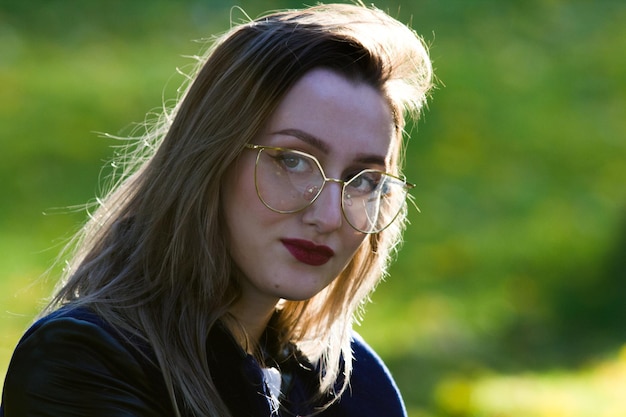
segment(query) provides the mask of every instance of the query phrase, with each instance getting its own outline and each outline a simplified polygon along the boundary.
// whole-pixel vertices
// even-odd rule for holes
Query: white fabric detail
[[[265,381],[269,389],[271,395],[270,399],[275,410],[278,410],[279,406],[279,400],[281,385],[281,375],[278,369],[272,367],[267,368],[262,369],[264,375]]]

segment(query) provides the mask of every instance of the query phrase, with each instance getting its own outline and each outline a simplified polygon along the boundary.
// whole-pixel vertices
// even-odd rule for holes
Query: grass
[[[526,373],[518,375],[500,375],[485,377],[471,383],[466,397],[469,401],[465,404],[470,411],[469,415],[545,417],[584,417],[591,416],[614,417],[626,415],[626,401],[622,398],[626,387],[626,348],[622,348],[620,352],[598,363],[586,366],[576,372],[556,371],[541,373]],[[463,381],[448,380],[441,383],[439,397],[444,408],[463,408],[449,399],[456,398],[446,390],[456,390],[459,383],[463,386]]]

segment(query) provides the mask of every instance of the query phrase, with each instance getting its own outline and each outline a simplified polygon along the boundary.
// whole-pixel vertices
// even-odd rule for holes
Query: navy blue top
[[[36,322],[25,334],[15,349],[5,380],[0,409],[0,417],[46,416],[135,417],[170,416],[174,415],[171,401],[159,368],[154,363],[151,349],[135,346],[99,317],[88,310],[63,308]],[[318,385],[315,369],[293,356],[277,364],[282,372],[290,377],[283,379],[281,406],[277,411],[269,399],[269,390],[258,362],[240,348],[223,326],[214,326],[207,341],[211,376],[222,398],[235,417],[260,416],[279,417],[310,414],[314,406],[307,401]],[[354,354],[353,371],[350,386],[339,400],[319,415],[326,417],[406,417],[406,412],[398,390],[383,362],[356,333],[351,344]],[[182,410],[183,415],[192,415]]]

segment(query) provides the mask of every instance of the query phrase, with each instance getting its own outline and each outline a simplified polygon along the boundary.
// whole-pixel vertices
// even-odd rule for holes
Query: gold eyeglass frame
[[[244,149],[254,150],[258,151],[255,160],[255,170],[254,174],[256,194],[259,199],[267,208],[274,212],[281,214],[293,214],[304,210],[312,205],[321,194],[327,182],[334,182],[341,185],[341,204],[342,216],[352,228],[361,233],[368,234],[373,234],[381,232],[390,226],[402,211],[402,207],[399,208],[397,212],[389,222],[383,227],[377,230],[368,231],[364,231],[354,226],[347,215],[344,205],[345,199],[345,187],[351,180],[347,181],[335,178],[327,177],[322,165],[316,157],[308,153],[289,148],[268,146],[247,143]],[[259,189],[257,174],[258,165],[261,154],[265,150],[269,150],[281,152],[288,152],[301,155],[312,159],[315,163],[324,180],[321,186],[313,198],[303,207],[293,210],[278,210],[269,205],[263,198]],[[352,178],[354,178],[360,175],[364,172],[374,172],[379,173],[397,180],[404,185],[405,201],[409,190],[415,187],[415,185],[406,181],[406,179],[383,171],[372,169],[364,169]]]

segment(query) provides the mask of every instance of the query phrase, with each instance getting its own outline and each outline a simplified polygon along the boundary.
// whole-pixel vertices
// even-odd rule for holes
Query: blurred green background
[[[404,246],[388,280],[377,289],[360,330],[387,361],[405,397],[411,417],[626,416],[626,3],[622,0],[388,0],[375,3],[420,32],[429,45],[439,81],[431,106],[412,134],[406,173],[418,186],[413,193],[422,213],[412,210]],[[127,134],[151,111],[159,111],[163,101],[172,100],[183,78],[175,68],[188,69],[202,45],[196,41],[228,29],[232,6],[241,6],[252,18],[267,10],[303,6],[300,1],[275,0],[136,1],[3,0],[0,13],[0,378],[5,374],[12,349],[50,291],[59,272],[58,267],[45,274],[65,242],[85,219],[86,211],[75,207],[96,198],[114,142],[96,133]],[[233,19],[238,22],[244,15],[235,9]]]

